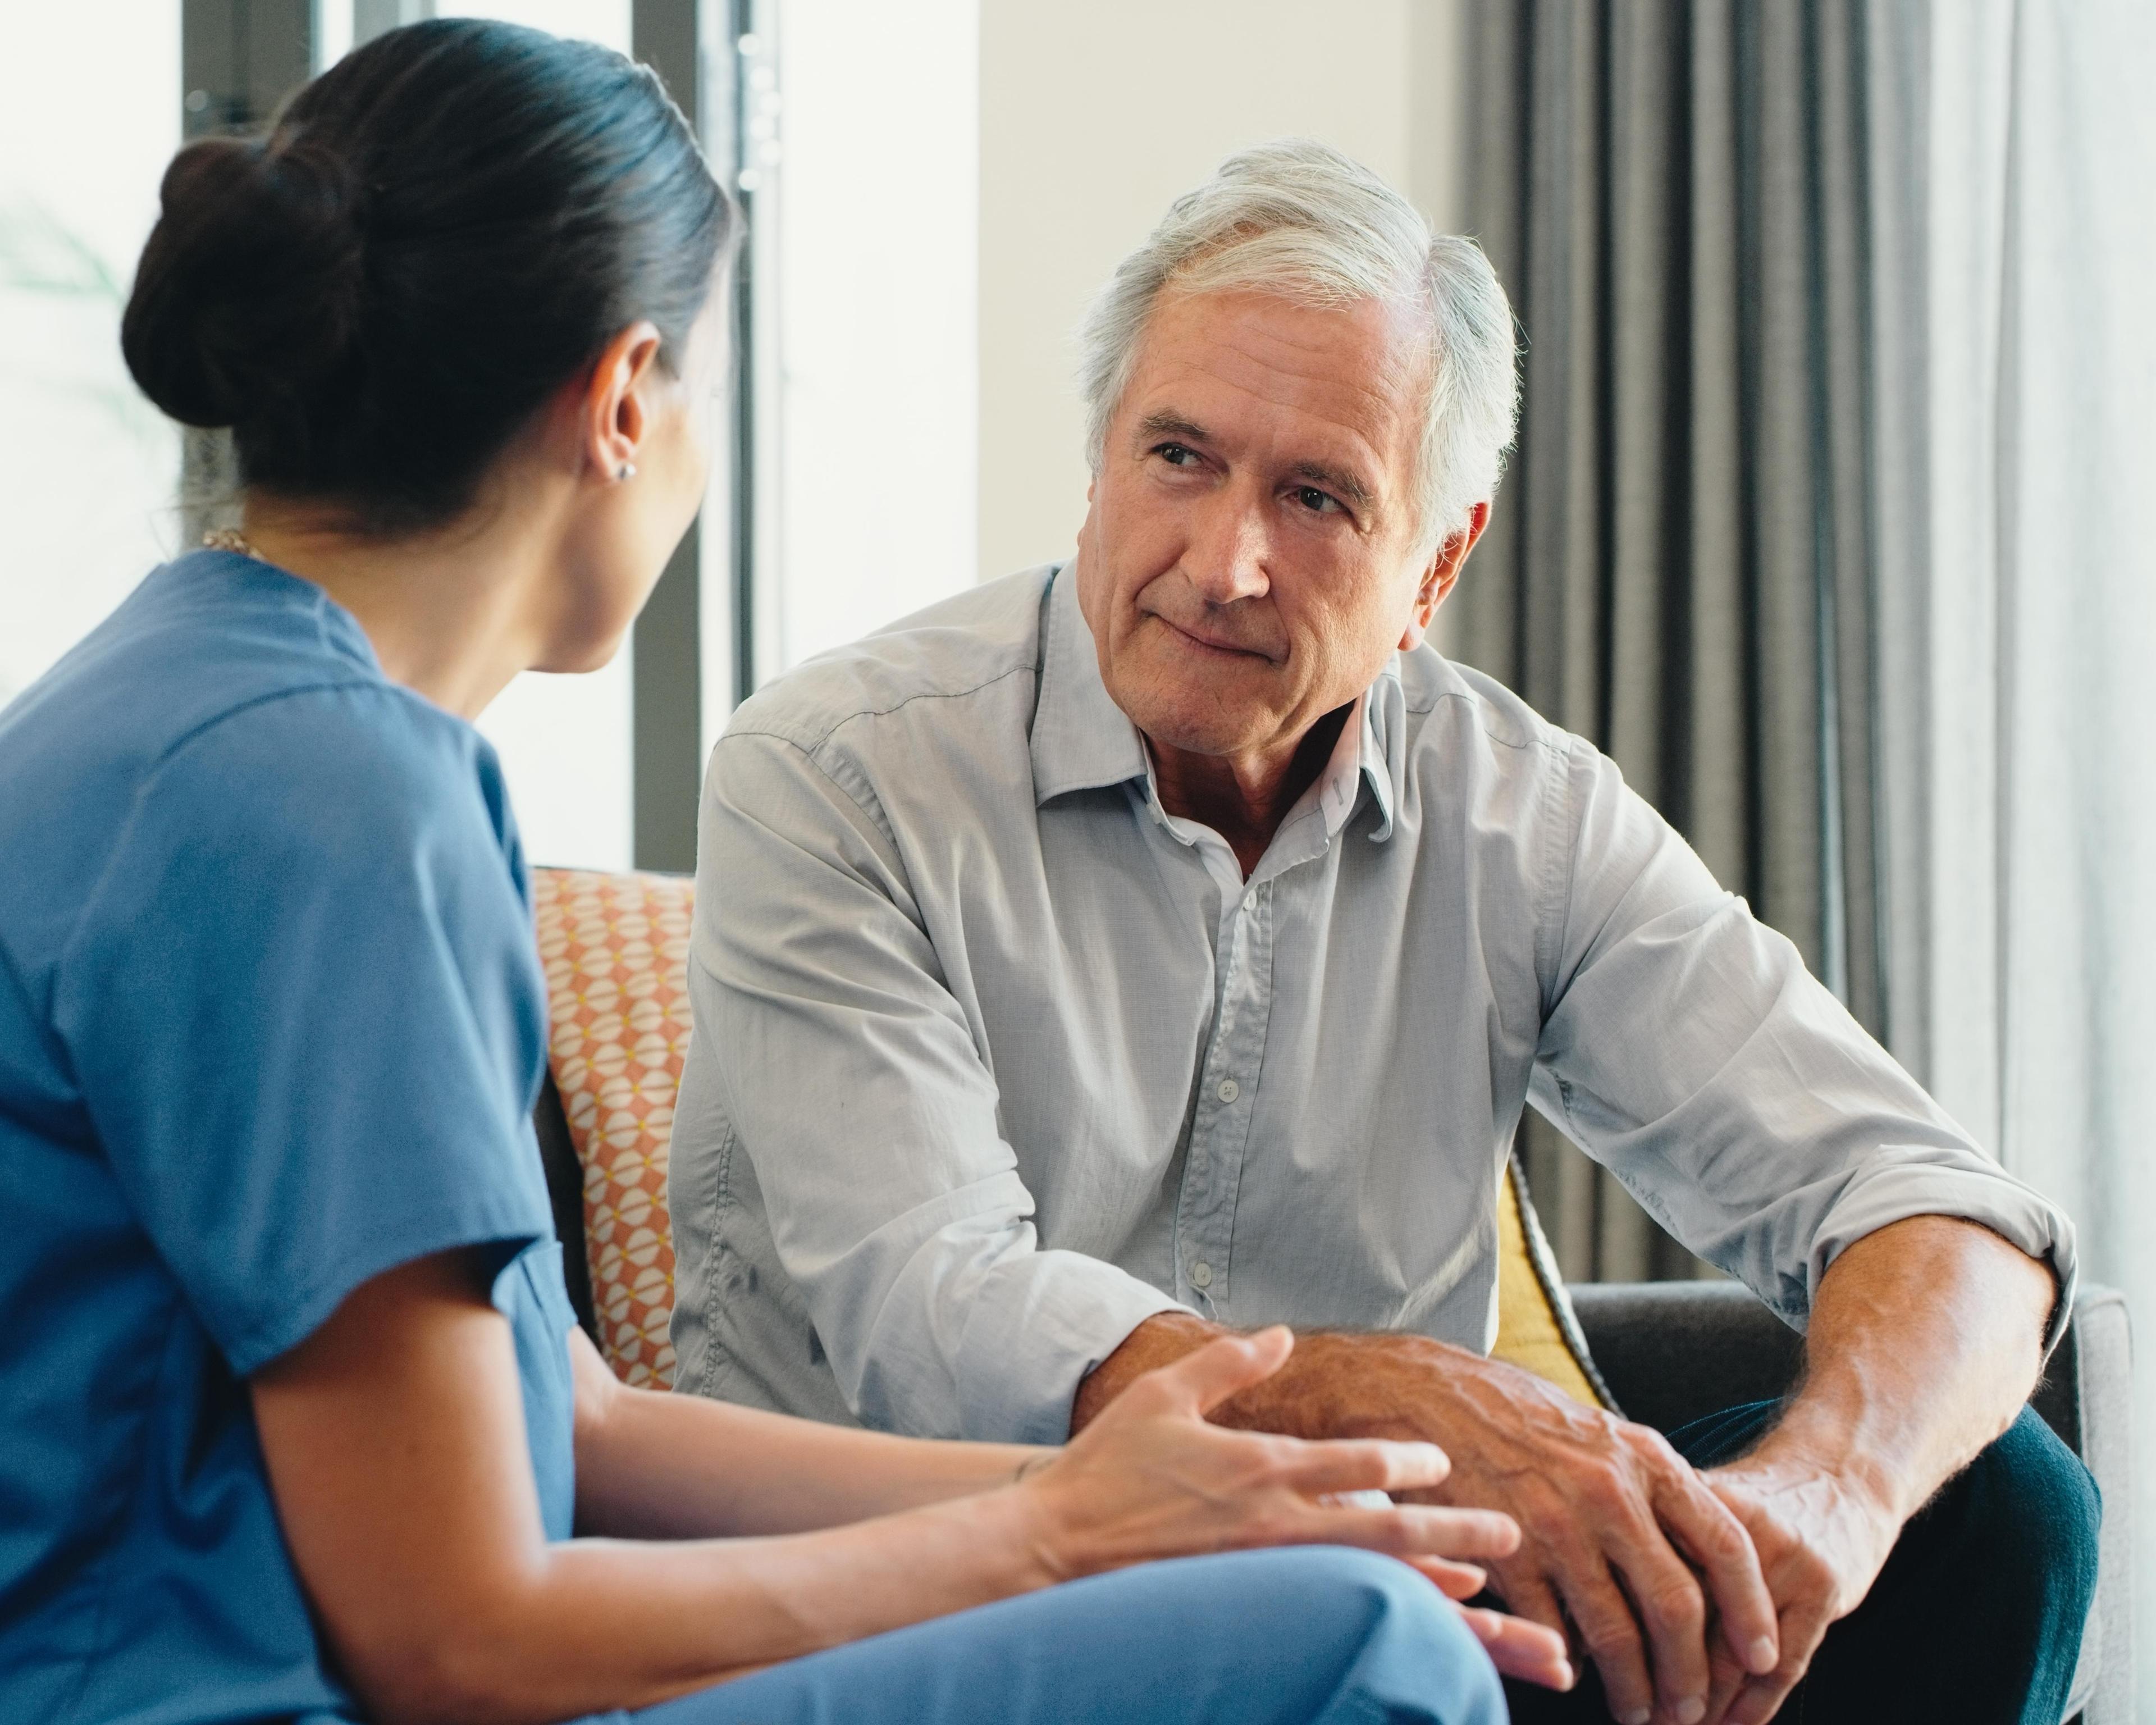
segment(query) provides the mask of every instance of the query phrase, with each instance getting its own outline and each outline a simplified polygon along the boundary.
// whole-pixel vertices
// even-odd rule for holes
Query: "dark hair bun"
[[[160,218],[146,245],[121,332],[124,355],[144,393],[175,419],[198,427],[228,427],[244,418],[263,418],[288,434],[300,429],[290,403],[316,392],[350,362],[365,291],[363,247],[355,186],[341,158],[300,136],[269,148],[259,140],[210,138],[187,146],[172,162],[162,184]]]
[[[144,252],[121,331],[128,367],[147,396],[176,420],[230,429],[244,485],[334,506],[362,531],[388,533],[439,525],[470,506],[490,465],[544,402],[636,320],[656,325],[663,363],[675,364],[737,226],[685,121],[650,70],[605,49],[493,21],[456,18],[422,22],[377,36],[295,94],[261,140],[208,139],[186,146],[165,176],[161,217]]]

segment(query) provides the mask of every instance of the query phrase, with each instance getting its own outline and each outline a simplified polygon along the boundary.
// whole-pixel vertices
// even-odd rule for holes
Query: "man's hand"
[[[1826,1471],[1800,1458],[1774,1458],[1769,1445],[1739,1463],[1705,1475],[1710,1486],[1738,1517],[1750,1536],[1779,1611],[1780,1659],[1765,1676],[1745,1671],[1717,1645],[1709,1707],[1712,1725],[1766,1725],[1805,1671],[1827,1629],[1863,1601],[1891,1552],[1903,1520],[1895,1508],[1862,1491],[1852,1479]]]
[[[1741,1520],[1658,1433],[1578,1404],[1522,1371],[1471,1356],[1450,1362],[1444,1391],[1423,1396],[1435,1428],[1445,1430],[1454,1471],[1440,1494],[1447,1503],[1507,1507],[1523,1529],[1520,1549],[1491,1565],[1493,1584],[1517,1614],[1563,1630],[1568,1625],[1599,1671],[1613,1717],[1630,1725],[1692,1725],[1707,1715],[1711,1698],[1710,1608],[1719,1624],[1723,1662],[1745,1675],[1775,1671],[1779,1658],[1774,1600]]]
[[[1856,1240],[1837,1259],[1821,1281],[1807,1339],[1804,1379],[1776,1426],[1752,1453],[1704,1476],[1745,1525],[1779,1609],[1780,1660],[1769,1675],[1740,1673],[1725,1659],[1717,1665],[1710,1715],[1714,1725],[1765,1725],[1807,1670],[1827,1629],[1866,1597],[1908,1517],[2009,1425],[2036,1379],[2046,1318],[2060,1291],[2052,1271],[1980,1225],[1933,1214],[1907,1218]]]
[[[2060,1292],[2051,1271],[1979,1224],[1929,1214],[1892,1223],[1847,1246],[1820,1281],[1807,1339],[1804,1380],[1774,1430],[1749,1457],[1707,1476],[1695,1472],[1657,1434],[1578,1404],[1527,1373],[1423,1337],[1393,1334],[1305,1336],[1282,1372],[1216,1410],[1218,1422],[1306,1436],[1383,1436],[1437,1442],[1453,1462],[1435,1502],[1510,1512],[1522,1529],[1519,1550],[1490,1566],[1496,1587],[1516,1613],[1558,1629],[1569,1623],[1594,1659],[1617,1719],[1681,1725],[1713,1716],[1756,1725],[1770,1717],[1810,1663],[1827,1627],[1864,1598],[1909,1515],[2010,1424],[2035,1378],[2046,1316]],[[1132,1375],[1188,1353],[1219,1331],[1193,1315],[1171,1312],[1146,1321],[1079,1388],[1072,1423],[1081,1428]]]
[[[1491,1565],[1494,1585],[1517,1614],[1563,1632],[1568,1621],[1599,1667],[1613,1712],[1620,1720],[1689,1725],[1706,1716],[1710,1698],[1709,1609],[1741,1671],[1764,1675],[1776,1670],[1779,1654],[1774,1602],[1740,1519],[1656,1433],[1578,1404],[1529,1374],[1458,1348],[1413,1336],[1314,1334],[1303,1338],[1277,1377],[1229,1401],[1213,1416],[1221,1423],[1306,1435],[1382,1436],[1435,1441],[1452,1457],[1452,1474],[1430,1497],[1449,1505],[1506,1510],[1522,1527],[1520,1549]],[[1083,1425],[1132,1373],[1200,1345],[1218,1331],[1197,1318],[1172,1313],[1148,1320],[1080,1389],[1073,1425]]]

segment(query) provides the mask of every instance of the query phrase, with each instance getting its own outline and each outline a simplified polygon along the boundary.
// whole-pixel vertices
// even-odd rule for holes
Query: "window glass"
[[[588,38],[626,53],[631,51],[631,0],[478,0],[478,3],[439,3],[434,15],[491,18],[540,28],[559,35]]]
[[[69,0],[69,4],[0,5],[0,64],[17,69],[0,107],[0,520],[6,521],[7,550],[0,557],[0,702],[32,682],[176,547],[178,441],[173,428],[135,390],[119,352],[118,323],[139,251],[156,215],[157,187],[180,133],[179,8],[125,0]]]

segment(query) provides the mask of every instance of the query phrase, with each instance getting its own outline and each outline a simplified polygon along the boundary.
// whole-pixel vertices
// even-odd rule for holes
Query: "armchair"
[[[690,1025],[684,970],[694,886],[681,878],[538,870],[535,878],[539,944],[551,993],[550,1069],[535,1115],[572,1307],[618,1375],[628,1383],[665,1389],[674,1378],[670,1323],[675,1262],[665,1186],[674,1100]],[[1574,1394],[1664,1430],[1731,1404],[1782,1396],[1797,1372],[1801,1340],[1739,1284],[1702,1281],[1565,1286],[1558,1278],[1517,1160],[1500,1193],[1499,1355]],[[2104,1504],[2098,1586],[2066,1717],[2082,1725],[2132,1725],[2130,1365],[2127,1311],[2118,1292],[2086,1287],[2033,1404],[2094,1473]]]

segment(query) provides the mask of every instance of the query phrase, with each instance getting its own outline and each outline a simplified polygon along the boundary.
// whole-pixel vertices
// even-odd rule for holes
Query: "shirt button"
[[[1233,1103],[1240,1093],[1237,1081],[1230,1078],[1222,1080],[1216,1092],[1223,1103]]]
[[[1210,1265],[1202,1260],[1194,1266],[1191,1271],[1191,1280],[1194,1286],[1202,1290],[1209,1286],[1213,1275]]]

